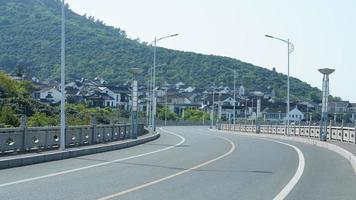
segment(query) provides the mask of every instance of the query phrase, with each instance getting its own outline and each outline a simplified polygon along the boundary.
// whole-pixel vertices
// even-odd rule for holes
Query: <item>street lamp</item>
[[[148,127],[152,126],[151,122],[152,122],[151,118],[152,114],[151,115],[152,111],[152,87],[153,71],[153,66],[151,66],[147,73],[150,73],[150,80],[148,82],[148,93],[147,104],[146,111],[147,123]],[[156,65],[156,70],[159,67],[165,66],[167,64],[159,64],[161,65]]]
[[[212,97],[212,102],[211,115],[210,117],[211,121],[210,128],[212,129],[214,125],[214,115],[215,103],[214,98],[215,100],[215,86],[213,86]]]
[[[323,74],[322,91],[322,112],[320,128],[320,140],[322,141],[326,141],[327,135],[327,129],[328,111],[328,107],[329,89],[329,75],[333,73],[335,70],[333,69],[325,68],[323,69],[319,69],[319,72]]]
[[[234,98],[233,113],[233,123],[235,126],[236,115],[235,117],[236,113],[236,81],[238,74],[236,68],[232,69],[224,66],[220,66],[222,67],[229,70],[233,72],[234,76],[234,95],[233,93]]]
[[[154,132],[156,129],[155,119],[156,113],[156,88],[155,84],[156,74],[156,56],[157,42],[158,42],[165,39],[172,37],[178,36],[178,34],[172,34],[174,35],[170,35],[163,37],[157,39],[156,36],[153,42],[154,46],[154,54],[153,65],[152,88],[152,107],[153,105],[151,116],[152,122],[152,126]]]
[[[62,0],[62,10],[61,29],[61,107],[60,105],[61,112],[60,139],[60,150],[65,150],[65,128],[66,124],[65,119],[65,0]]]
[[[165,90],[165,126],[167,126],[167,118],[168,104],[168,96],[167,91],[168,93],[168,87],[166,87]]]
[[[294,46],[290,41],[288,38],[287,40],[276,37],[269,35],[265,35],[266,37],[278,40],[283,42],[287,44],[288,50],[287,48],[288,54],[288,69],[287,86],[287,103],[286,118],[287,134],[289,134],[289,116],[288,116],[290,109],[290,55],[294,50]]]

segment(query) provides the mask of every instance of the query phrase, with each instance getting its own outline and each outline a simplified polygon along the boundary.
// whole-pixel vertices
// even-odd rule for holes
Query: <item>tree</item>
[[[1,14],[0,23],[5,19],[13,24],[20,24],[14,26],[0,27],[1,42],[0,49],[0,67],[8,72],[13,72],[16,67],[23,67],[23,70],[18,70],[20,74],[25,73],[28,77],[35,76],[42,80],[58,80],[60,76],[60,49],[56,47],[60,46],[60,38],[57,33],[60,26],[60,14],[61,2],[57,0],[41,0],[42,4],[37,1],[18,1],[3,1],[0,5]],[[108,26],[92,17],[78,15],[66,7],[67,19],[68,41],[67,45],[68,53],[66,59],[68,79],[72,80],[81,77],[91,78],[102,76],[113,84],[123,83],[128,80],[127,70],[129,66],[141,66],[147,71],[152,64],[152,47],[146,43],[128,38],[124,30]],[[276,90],[277,99],[285,97],[286,90],[285,85],[286,76],[280,73],[227,57],[177,51],[163,48],[157,48],[159,62],[165,65],[163,70],[157,70],[157,81],[162,80],[164,76],[168,82],[173,83],[181,81],[196,87],[204,87],[209,83],[220,83],[231,86],[233,82],[233,74],[228,70],[216,66],[223,66],[237,69],[239,76],[239,84],[243,83],[247,91],[255,90],[259,86],[266,87],[270,85]],[[296,100],[310,100],[310,94],[320,92],[317,88],[313,88],[308,84],[296,79],[291,78],[291,99]],[[146,81],[148,77],[141,76],[139,81]]]
[[[16,96],[17,84],[17,82],[16,81],[12,79],[4,73],[0,71],[0,98],[4,98],[14,96]]]
[[[1,116],[0,114],[0,124],[4,124],[6,126],[14,127],[18,127],[20,124],[19,120],[14,111],[12,108],[5,106],[0,109]]]
[[[163,120],[167,119],[168,120],[176,120],[178,118],[176,114],[177,113],[175,113],[171,111],[166,107],[162,107],[158,109],[157,114],[158,119]]]
[[[195,109],[188,109],[184,111],[184,118],[182,119],[186,120],[193,121],[208,120],[210,118],[209,114],[201,110]]]

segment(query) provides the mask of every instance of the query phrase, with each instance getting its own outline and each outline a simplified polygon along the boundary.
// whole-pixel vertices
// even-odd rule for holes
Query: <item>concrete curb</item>
[[[354,174],[356,175],[356,156],[350,152],[343,148],[333,144],[325,142],[309,139],[305,138],[301,138],[290,136],[275,135],[265,134],[244,133],[229,131],[217,130],[213,130],[209,129],[212,131],[216,131],[226,133],[241,135],[246,136],[250,136],[266,138],[270,138],[286,140],[304,143],[320,147],[325,148],[334,152],[340,155],[349,161],[354,170]]]
[[[5,157],[6,158],[0,158],[0,169],[3,169],[17,167],[34,164],[64,159],[82,156],[92,154],[99,153],[121,149],[130,147],[138,145],[152,141],[158,139],[161,135],[158,133],[152,134],[150,133],[135,140],[129,139],[128,140],[99,144],[88,146],[84,146],[76,148],[71,148],[64,151],[54,150],[56,151],[49,151],[38,153],[31,154]]]

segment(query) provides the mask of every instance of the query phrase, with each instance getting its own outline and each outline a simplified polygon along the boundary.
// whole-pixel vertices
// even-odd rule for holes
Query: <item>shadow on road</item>
[[[142,145],[155,146],[165,146],[168,147],[173,146],[175,145],[167,144],[155,144],[147,143]],[[190,147],[190,145],[176,145],[178,146],[174,146],[177,147]]]
[[[115,164],[119,164],[132,166],[149,167],[161,168],[174,170],[181,171],[187,170],[190,168],[179,167],[169,166],[157,165],[141,163],[133,162],[115,162],[108,160],[101,159],[83,158],[72,158],[74,159],[91,161],[100,162],[105,162]],[[228,173],[247,173],[266,174],[270,174],[274,173],[272,171],[258,170],[221,170],[217,169],[215,170],[199,168],[200,169],[194,169],[190,171],[201,172],[209,172]]]

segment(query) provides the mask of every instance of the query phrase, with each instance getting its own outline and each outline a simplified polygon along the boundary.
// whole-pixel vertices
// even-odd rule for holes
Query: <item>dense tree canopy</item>
[[[0,19],[0,68],[9,72],[23,72],[30,76],[35,76],[43,80],[51,80],[58,79],[60,74],[60,19],[61,9],[60,0],[0,0],[0,8],[1,12]],[[142,67],[146,72],[152,64],[152,57],[153,51],[151,46],[128,38],[123,30],[105,25],[103,22],[94,19],[94,17],[81,16],[73,12],[67,7],[66,67],[68,79],[101,77],[113,83],[122,83],[129,79],[127,69],[133,67]],[[157,73],[159,82],[164,80],[172,83],[180,81],[190,85],[201,87],[213,84],[220,85],[233,85],[233,74],[224,68],[237,68],[239,76],[237,84],[243,84],[248,91],[264,88],[270,86],[274,88],[280,100],[286,93],[285,75],[231,58],[226,57],[170,50],[163,48],[157,48],[157,55],[158,64],[166,64]],[[291,100],[319,99],[320,95],[320,90],[292,77],[291,82]],[[147,80],[149,76],[141,78]]]

